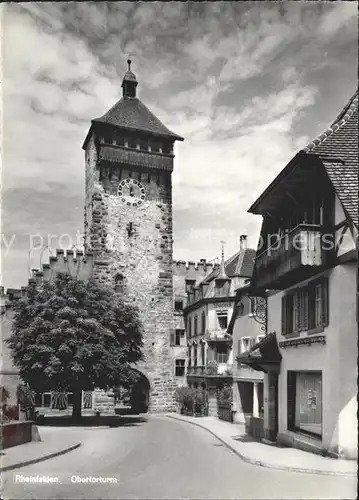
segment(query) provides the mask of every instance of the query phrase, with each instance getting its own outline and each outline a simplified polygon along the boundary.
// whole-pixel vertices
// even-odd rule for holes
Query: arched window
[[[115,292],[118,293],[123,293],[124,291],[124,278],[122,274],[117,274],[115,278]]]

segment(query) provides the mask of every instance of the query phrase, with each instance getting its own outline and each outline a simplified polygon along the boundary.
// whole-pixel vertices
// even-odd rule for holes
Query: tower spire
[[[219,273],[216,279],[219,280],[225,280],[229,279],[226,273],[225,269],[224,250],[224,245],[226,242],[224,241],[222,241],[220,242],[222,247],[221,252],[221,261],[220,266]]]
[[[123,90],[123,97],[128,97],[132,98],[136,97],[136,88],[138,84],[135,74],[131,71],[131,67],[132,61],[129,56],[127,60],[128,69],[125,74],[121,85]]]

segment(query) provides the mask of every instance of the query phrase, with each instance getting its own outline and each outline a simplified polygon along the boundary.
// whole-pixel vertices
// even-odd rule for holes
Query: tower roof
[[[114,106],[101,117],[93,120],[92,123],[106,124],[135,131],[144,131],[152,134],[177,140],[183,141],[184,139],[167,128],[138,98],[134,98],[122,97]]]
[[[184,141],[183,137],[176,134],[166,127],[136,96],[136,88],[138,84],[136,76],[131,70],[131,59],[128,60],[128,69],[125,74],[122,82],[123,94],[122,98],[118,101],[102,116],[91,121],[91,127],[82,146],[84,150],[90,137],[94,126],[100,127],[103,125],[107,125],[131,131],[143,132],[164,138],[175,140]]]

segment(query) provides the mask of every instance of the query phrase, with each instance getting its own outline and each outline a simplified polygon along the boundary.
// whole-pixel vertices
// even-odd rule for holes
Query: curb
[[[12,470],[44,461],[48,459],[56,457],[65,454],[78,448],[82,445],[78,442],[68,447],[55,452],[44,455],[38,458],[16,463],[15,464],[2,467],[0,467],[0,472],[4,472]]]
[[[246,456],[241,453],[227,442],[216,434],[211,430],[204,426],[196,422],[191,421],[176,417],[172,415],[166,414],[165,416],[172,419],[183,422],[188,423],[203,429],[210,433],[224,445],[245,462],[254,465],[260,466],[266,468],[291,472],[310,474],[314,474],[334,476],[340,477],[355,478],[357,477],[357,473],[343,472],[337,471],[339,472],[326,471],[318,469],[310,469],[290,467],[279,465],[272,464],[258,460],[250,458]]]

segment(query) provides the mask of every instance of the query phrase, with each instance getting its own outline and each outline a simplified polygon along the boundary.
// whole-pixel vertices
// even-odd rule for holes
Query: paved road
[[[56,430],[59,434],[69,432],[83,441],[83,446],[65,455],[3,474],[3,498],[8,499],[215,499],[319,499],[356,498],[356,480],[343,478],[277,471],[247,464],[225,447],[206,431],[186,423],[163,417],[151,417],[141,421],[135,418],[133,422],[122,427],[93,429],[63,428]],[[15,484],[15,475],[31,476],[48,475],[59,478],[61,484]],[[115,478],[117,483],[91,484],[71,483],[70,476]],[[47,429],[42,433],[55,431]]]

